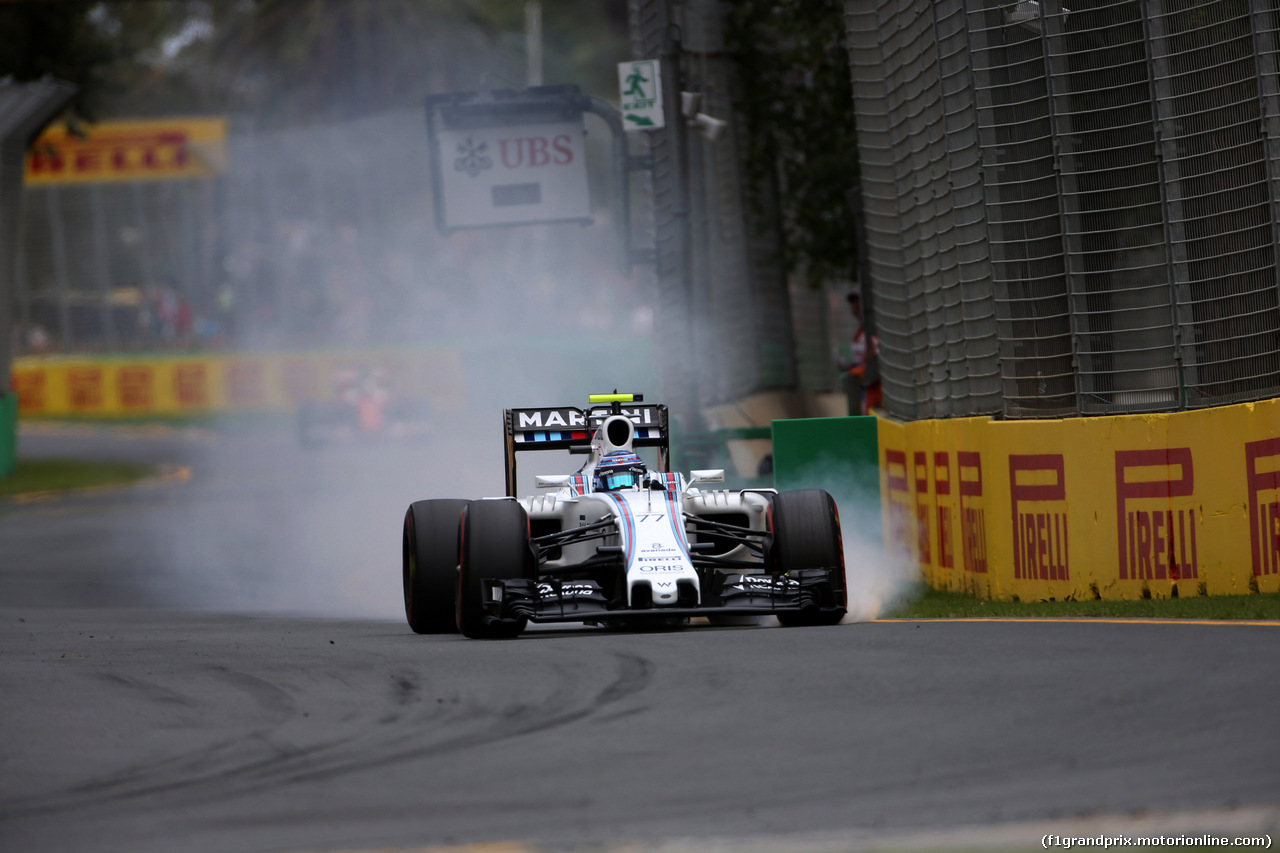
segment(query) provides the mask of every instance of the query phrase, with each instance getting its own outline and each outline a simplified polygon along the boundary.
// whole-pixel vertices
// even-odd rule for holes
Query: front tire
[[[785,626],[835,625],[847,614],[847,594],[844,576],[843,546],[837,509],[831,496],[824,490],[812,489],[783,492],[772,497],[771,510],[774,539],[770,563],[774,571],[839,567],[839,588],[833,590],[836,607],[832,609],[807,608],[796,612],[778,613],[778,620]]]
[[[529,529],[527,513],[516,501],[474,501],[463,512],[457,603],[457,627],[465,636],[475,639],[514,638],[526,628],[527,619],[498,620],[487,614],[482,600],[484,579],[504,579],[533,578],[532,555],[529,545]]]
[[[420,634],[457,633],[455,606],[459,556],[458,551],[460,515],[469,501],[457,499],[437,499],[414,502],[406,513],[402,538],[402,567],[405,610],[408,623],[414,632]]]

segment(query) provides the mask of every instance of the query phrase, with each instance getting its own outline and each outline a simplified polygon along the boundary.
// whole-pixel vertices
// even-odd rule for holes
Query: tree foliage
[[[0,76],[12,76],[18,81],[29,81],[49,75],[75,84],[79,90],[70,107],[80,118],[97,119],[120,96],[138,87],[148,76],[158,43],[184,12],[182,3],[146,2],[115,4],[79,2],[13,2],[0,4]]]
[[[295,119],[342,118],[391,107],[418,106],[429,92],[472,89],[487,85],[498,89],[525,85],[524,0],[271,0],[250,0],[243,13],[218,31],[213,54],[230,100],[258,114]],[[588,90],[600,79],[602,50],[625,51],[625,5],[619,0],[609,5],[582,0],[544,4],[544,79],[548,82],[586,82]]]
[[[856,277],[857,253],[853,217],[845,195],[859,180],[857,150],[850,73],[843,43],[843,4],[837,0],[737,0],[728,14],[727,37],[738,63],[743,93],[738,105],[750,128],[746,167],[757,185],[778,184],[783,222],[784,260],[790,270],[802,272],[812,285],[829,279],[850,280]]]

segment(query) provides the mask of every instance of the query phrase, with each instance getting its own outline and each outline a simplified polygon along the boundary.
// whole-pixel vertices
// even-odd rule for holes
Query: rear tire
[[[458,568],[458,549],[460,516],[469,501],[457,499],[421,500],[412,504],[406,513],[402,538],[402,567],[405,610],[408,622],[414,633],[425,634],[457,633],[455,609]]]
[[[839,567],[839,589],[834,591],[838,608],[833,610],[810,609],[778,614],[779,621],[786,626],[835,625],[847,614],[847,595],[844,574],[843,547],[839,519],[834,500],[826,491],[818,489],[782,492],[772,497],[771,510],[774,539],[770,563],[773,571]]]
[[[457,597],[457,627],[465,636],[475,639],[513,638],[524,630],[528,621],[523,618],[499,622],[486,614],[482,599],[484,579],[508,579],[531,578],[533,573],[527,512],[516,501],[472,501],[463,512]]]

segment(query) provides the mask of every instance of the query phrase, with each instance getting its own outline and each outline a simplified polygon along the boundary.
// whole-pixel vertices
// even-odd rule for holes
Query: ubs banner
[[[438,131],[439,144],[446,159],[438,172],[447,229],[573,220],[590,220],[590,212],[583,123],[580,117],[575,121],[516,126],[484,127]]]
[[[426,400],[442,410],[462,404],[465,391],[459,354],[451,350],[430,351],[395,351],[123,357],[99,359],[58,357],[16,359],[11,382],[18,397],[20,417],[129,417],[199,415],[225,412],[292,412],[304,401],[331,399],[341,373],[360,368],[381,368],[387,372],[391,388],[407,397]]]
[[[878,423],[883,529],[887,546],[909,554],[931,586],[1002,599],[1132,598],[1280,591],[1280,399],[1184,413],[1039,421],[992,421],[984,418],[898,423],[882,419]]]
[[[591,222],[584,120],[585,103],[576,86],[566,85],[491,92],[458,92],[428,96],[426,110],[437,226],[444,234],[460,229],[562,221]]]

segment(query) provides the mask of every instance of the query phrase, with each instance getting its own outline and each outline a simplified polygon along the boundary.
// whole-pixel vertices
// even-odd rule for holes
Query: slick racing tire
[[[775,571],[839,567],[839,589],[834,591],[837,607],[832,609],[807,608],[798,612],[778,613],[778,619],[784,626],[835,625],[846,615],[847,597],[844,576],[843,546],[838,515],[834,501],[826,491],[818,489],[781,492],[773,497],[771,511],[774,539],[769,568]]]
[[[469,501],[456,499],[437,499],[414,502],[406,512],[402,541],[403,586],[406,617],[413,632],[421,634],[457,633],[455,610],[460,516]]]
[[[529,546],[529,529],[527,513],[518,502],[504,500],[473,501],[463,510],[456,616],[458,629],[467,637],[475,639],[495,639],[516,637],[528,624],[525,618],[498,620],[485,612],[482,581],[489,579],[505,580],[532,577],[532,553]]]

